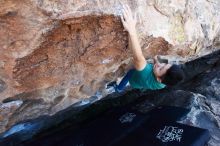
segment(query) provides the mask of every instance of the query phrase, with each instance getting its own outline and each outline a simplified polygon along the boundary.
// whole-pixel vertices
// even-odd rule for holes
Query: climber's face
[[[158,62],[154,64],[154,66],[153,71],[155,76],[160,83],[162,80],[161,78],[165,75],[167,71],[171,66],[171,64],[161,63]]]

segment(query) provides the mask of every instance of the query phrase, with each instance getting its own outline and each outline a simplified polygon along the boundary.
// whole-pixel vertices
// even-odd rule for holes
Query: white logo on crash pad
[[[133,113],[127,113],[123,115],[122,115],[119,120],[120,120],[121,123],[129,123],[133,121],[133,119],[137,116]]]
[[[159,130],[161,131],[156,135],[158,136],[155,136],[163,142],[165,142],[176,141],[181,142],[182,135],[183,133],[183,129],[179,129],[178,127],[169,126],[165,126],[163,130]]]

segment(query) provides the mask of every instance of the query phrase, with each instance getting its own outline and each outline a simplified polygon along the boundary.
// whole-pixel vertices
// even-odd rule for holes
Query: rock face
[[[204,0],[185,0],[180,2],[177,0],[167,1],[169,0],[141,0],[137,1],[127,0],[120,1],[90,0],[67,0],[63,1],[35,0],[23,0],[19,1],[9,0],[1,0],[0,5],[0,88],[1,113],[8,113],[0,115],[4,116],[4,120],[0,117],[0,132],[4,131],[17,122],[28,119],[35,118],[41,115],[53,114],[84,98],[87,98],[97,93],[106,94],[103,89],[107,83],[120,77],[131,67],[132,63],[131,58],[132,54],[128,47],[128,42],[127,33],[123,29],[120,19],[122,3],[130,6],[133,12],[139,15],[137,27],[143,51],[146,58],[149,58],[157,54],[165,55],[172,60],[183,61],[208,53],[213,50],[219,45],[220,34],[220,2],[217,0],[208,1]],[[5,104],[9,105],[6,110],[3,108]],[[8,104],[11,102],[15,104]]]
[[[21,146],[32,145],[55,145],[69,139],[68,134],[71,134],[70,139],[73,133],[83,127],[84,124],[88,124],[96,119],[100,119],[105,112],[110,111],[114,108],[126,106],[144,113],[148,112],[152,107],[164,105],[182,107],[189,109],[190,111],[186,116],[178,122],[202,128],[208,129],[211,135],[210,139],[206,146],[218,146],[220,142],[220,99],[219,89],[220,83],[220,50],[217,52],[186,63],[182,66],[185,72],[192,74],[187,76],[185,82],[178,86],[155,91],[150,90],[143,92],[136,90],[128,90],[120,94],[116,93],[111,94],[104,98],[94,103],[85,105],[80,107],[75,104],[62,111],[59,112],[52,116],[42,116],[36,119],[23,122],[15,125],[7,131],[0,135],[0,145],[4,146],[11,145]],[[192,68],[196,68],[193,71]]]

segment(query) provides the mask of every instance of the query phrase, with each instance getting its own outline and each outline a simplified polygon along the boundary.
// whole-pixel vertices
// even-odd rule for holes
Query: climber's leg
[[[128,82],[131,77],[134,70],[135,69],[132,69],[127,72],[127,73],[123,78],[119,84],[120,85],[116,85],[115,87],[115,90],[118,92],[122,92],[126,86]]]

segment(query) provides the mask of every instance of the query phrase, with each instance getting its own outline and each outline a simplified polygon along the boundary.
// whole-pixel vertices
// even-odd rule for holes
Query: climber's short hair
[[[183,82],[184,77],[184,73],[180,66],[178,65],[173,65],[167,70],[166,74],[162,77],[162,83],[166,84],[168,86],[173,86],[181,82],[182,80]]]

